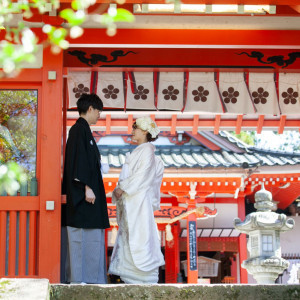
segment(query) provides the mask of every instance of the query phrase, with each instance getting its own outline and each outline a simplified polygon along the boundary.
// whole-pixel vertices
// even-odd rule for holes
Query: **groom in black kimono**
[[[89,125],[96,124],[101,112],[103,108],[103,104],[100,98],[95,94],[83,94],[77,102],[77,107],[80,117],[70,129],[66,146],[64,171],[63,180],[63,193],[67,195],[66,216],[66,220],[68,239],[70,266],[68,277],[71,283],[107,283],[107,275],[105,257],[105,238],[104,240],[105,229],[110,227],[108,218],[106,198],[101,170],[100,154]]]

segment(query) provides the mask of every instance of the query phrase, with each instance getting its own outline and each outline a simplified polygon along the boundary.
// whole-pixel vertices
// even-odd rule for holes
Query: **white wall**
[[[291,217],[287,217],[294,219],[295,223],[294,228],[291,230],[287,232],[283,233],[282,232],[280,236],[282,255],[286,257],[286,254],[292,254],[296,253],[299,257],[300,255],[300,216],[293,216]]]

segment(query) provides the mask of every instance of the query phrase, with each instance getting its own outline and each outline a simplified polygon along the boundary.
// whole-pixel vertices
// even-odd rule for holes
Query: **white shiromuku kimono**
[[[124,191],[121,199],[116,200],[114,195],[112,200],[116,202],[117,206],[117,220],[119,228],[108,273],[120,276],[125,283],[158,283],[158,267],[164,265],[164,259],[161,250],[161,243],[154,217],[154,211],[160,209],[160,188],[162,180],[164,167],[162,161],[154,155],[155,146],[150,143],[144,143],[135,148],[131,154],[128,153],[119,178],[118,187]]]

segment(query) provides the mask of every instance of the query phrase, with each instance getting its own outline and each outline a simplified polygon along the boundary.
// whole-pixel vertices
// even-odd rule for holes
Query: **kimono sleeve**
[[[119,187],[129,196],[133,195],[138,192],[147,188],[152,184],[155,176],[155,158],[154,151],[150,148],[145,148],[141,154],[137,163],[139,168],[136,168],[134,172],[126,179],[119,183]]]
[[[73,146],[73,158],[74,158],[72,162],[73,164],[72,168],[73,168],[72,178],[70,178],[74,181],[78,181],[77,180],[84,185],[86,185],[90,186],[91,178],[91,176],[89,160],[87,148],[88,144],[88,139],[86,138],[86,134],[84,128],[78,128],[77,130],[72,133],[71,145]]]
[[[152,199],[152,203],[153,211],[160,210],[160,190],[163,177],[164,170],[164,166],[163,163],[159,157],[155,157],[156,172],[155,175],[154,185],[153,190],[154,188],[154,194]]]

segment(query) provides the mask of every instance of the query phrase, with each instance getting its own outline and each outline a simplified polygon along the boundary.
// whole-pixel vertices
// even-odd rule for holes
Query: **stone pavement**
[[[128,285],[120,284],[98,285],[83,285],[49,284],[48,279],[10,279],[4,278],[0,280],[0,299],[4,300],[92,300],[97,299],[102,300],[125,300],[129,299],[136,300],[177,300],[182,300],[186,299],[193,300],[274,300],[293,300],[300,299],[300,285],[265,285],[211,284],[207,285],[173,284],[145,285]]]
[[[50,285],[48,279],[18,279],[2,278],[0,281],[0,299],[3,300],[50,300]]]

